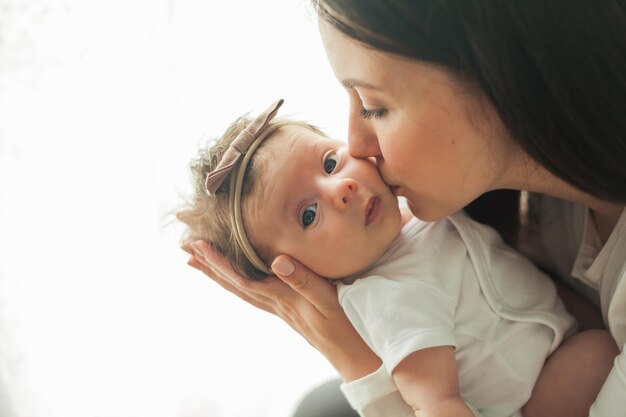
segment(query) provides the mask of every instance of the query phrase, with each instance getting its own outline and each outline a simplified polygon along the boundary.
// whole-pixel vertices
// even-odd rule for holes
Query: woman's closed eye
[[[388,109],[382,108],[374,109],[370,110],[363,107],[362,107],[360,111],[360,114],[363,119],[379,119],[383,117],[386,113]]]
[[[304,229],[305,229],[312,225],[316,219],[318,206],[316,202],[315,204],[310,204],[304,207],[300,214],[300,222]]]

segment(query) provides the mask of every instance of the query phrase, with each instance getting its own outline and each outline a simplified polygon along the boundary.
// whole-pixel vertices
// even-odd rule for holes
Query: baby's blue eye
[[[335,153],[331,153],[324,161],[324,169],[327,174],[331,174],[334,170],[337,164],[337,156]]]
[[[306,228],[311,225],[314,221],[316,217],[317,208],[317,204],[312,204],[310,205],[305,207],[303,211],[302,212],[301,217],[302,225]]]

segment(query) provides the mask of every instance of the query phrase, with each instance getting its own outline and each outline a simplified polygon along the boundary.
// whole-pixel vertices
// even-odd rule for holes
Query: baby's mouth
[[[381,207],[381,201],[379,197],[374,196],[368,200],[368,203],[366,207],[365,216],[365,225],[369,225],[375,221],[380,213]]]

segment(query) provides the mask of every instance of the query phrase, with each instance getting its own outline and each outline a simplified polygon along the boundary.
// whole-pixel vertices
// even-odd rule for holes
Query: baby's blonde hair
[[[176,213],[176,218],[188,226],[182,241],[204,240],[218,252],[230,261],[232,267],[243,276],[253,280],[263,279],[267,274],[254,267],[238,245],[232,230],[229,201],[230,176],[227,177],[214,194],[209,195],[205,187],[205,180],[208,173],[214,170],[237,135],[245,129],[252,119],[245,115],[232,122],[222,136],[216,140],[212,140],[199,149],[197,157],[191,161],[189,165],[193,178],[194,192],[192,197],[184,208]],[[251,197],[260,195],[259,178],[266,161],[270,155],[263,147],[271,140],[277,132],[286,127],[302,127],[325,136],[317,127],[305,122],[282,118],[271,121],[267,129],[279,125],[261,144],[249,162],[244,175],[241,197],[242,210],[246,216],[244,208],[252,206],[248,203]],[[262,255],[258,249],[257,254]]]

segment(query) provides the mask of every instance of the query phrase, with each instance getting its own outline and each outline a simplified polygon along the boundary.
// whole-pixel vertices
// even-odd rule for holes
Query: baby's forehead
[[[318,160],[321,160],[320,154],[327,139],[315,131],[304,126],[288,126],[281,126],[257,152],[253,177],[254,185],[250,197],[257,202],[253,204],[258,214],[264,211],[265,205],[274,203],[285,195],[285,191],[297,184],[297,178],[307,176],[310,170],[315,169]]]
[[[261,148],[257,151],[259,159],[266,161],[275,161],[278,159],[284,158],[291,154],[298,151],[304,147],[309,148],[317,141],[317,137],[314,132],[298,126],[283,126],[273,134]]]
[[[325,147],[332,146],[336,148],[348,146],[345,142],[334,139],[332,139],[316,128],[303,123],[291,124],[283,126],[274,133],[273,138],[268,144],[273,149],[278,149],[286,147],[301,148],[307,149],[313,147]]]
[[[275,133],[262,150],[264,154],[260,158],[257,171],[257,178],[262,189],[272,188],[299,187],[296,179],[308,176],[317,170],[322,170],[323,160],[330,151],[337,151],[341,148],[347,149],[347,144],[342,141],[331,139],[319,132],[306,127],[296,126],[286,126]]]
[[[276,131],[275,136],[278,141],[296,141],[304,139],[315,140],[323,139],[326,137],[312,127],[310,127],[304,124],[295,123],[293,124],[287,124],[281,127]],[[271,142],[277,142],[275,140]]]

